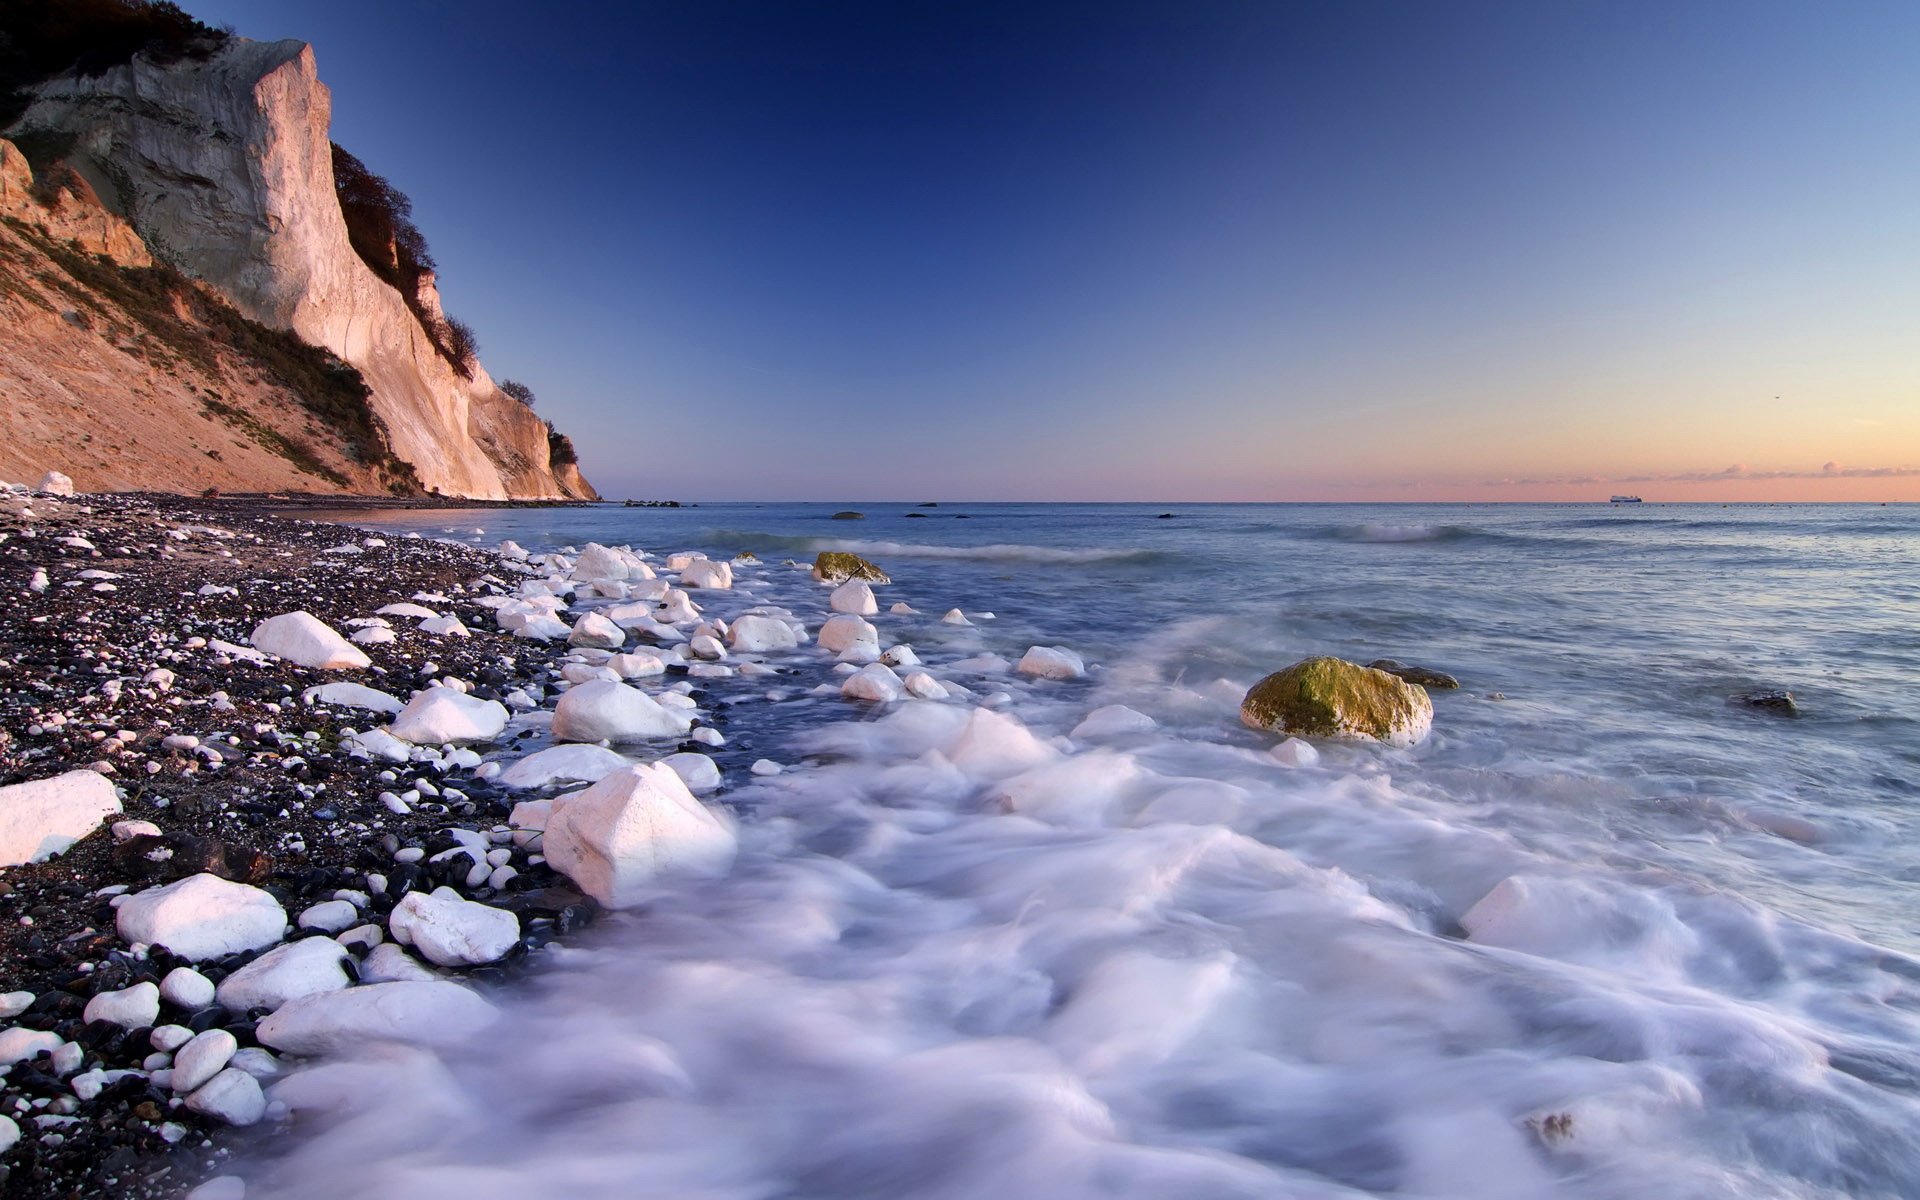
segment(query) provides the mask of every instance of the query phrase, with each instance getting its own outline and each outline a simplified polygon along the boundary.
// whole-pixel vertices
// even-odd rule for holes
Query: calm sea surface
[[[827,593],[783,560],[852,548],[886,567],[881,633],[1045,738],[1062,737],[1095,707],[1122,703],[1156,719],[1155,730],[1094,742],[1015,775],[957,769],[948,757],[970,704],[911,703],[885,715],[812,688],[839,680],[817,649],[776,660],[791,677],[713,681],[700,698],[731,741],[720,757],[743,854],[726,880],[664,885],[655,903],[605,924],[521,996],[481,1047],[369,1067],[373,1113],[320,1125],[259,1175],[284,1195],[1059,1200],[1082,1197],[1807,1197],[1920,1196],[1920,506],[1090,506],[866,504],[861,522],[831,521],[832,506],[758,504],[351,514],[360,525],[490,545],[509,537],[536,552],[591,542],[757,556],[736,593],[695,593],[716,617],[778,603],[817,628]],[[1285,768],[1235,716],[1245,686],[1301,656],[1416,662],[1458,676],[1460,690],[1435,693],[1434,736],[1412,751],[1330,744],[1316,768]],[[950,665],[1042,643],[1077,649],[1093,670],[1067,684]],[[1791,690],[1797,716],[1729,703],[1756,688]],[[789,766],[768,780],[744,769],[763,756]],[[976,616],[972,629],[938,622],[954,606]]]

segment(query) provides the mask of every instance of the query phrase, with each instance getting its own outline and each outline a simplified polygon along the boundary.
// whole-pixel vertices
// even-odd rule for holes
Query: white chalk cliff
[[[206,60],[157,65],[142,58],[92,77],[49,80],[7,136],[54,135],[73,142],[65,157],[110,209],[127,219],[154,257],[209,285],[246,316],[324,347],[362,371],[395,455],[413,464],[422,484],[447,494],[487,499],[591,497],[593,492],[573,466],[551,464],[545,422],[500,390],[478,364],[466,379],[441,356],[401,294],[369,269],[351,245],[334,186],[329,136],[331,93],[318,79],[312,48],[298,40],[265,43],[233,38]],[[437,311],[438,296],[427,296],[427,309]]]

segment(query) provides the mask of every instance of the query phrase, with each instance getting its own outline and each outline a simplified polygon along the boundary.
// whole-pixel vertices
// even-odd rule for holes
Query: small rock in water
[[[875,614],[880,610],[870,584],[861,579],[851,579],[837,587],[829,598],[829,606],[834,612],[861,616]]]
[[[1383,658],[1374,660],[1366,664],[1369,668],[1386,672],[1410,683],[1433,689],[1455,689],[1460,686],[1457,678],[1445,673],[1428,668],[1404,664],[1393,659]]]
[[[586,790],[554,799],[546,823],[542,846],[549,864],[602,904],[616,909],[640,901],[655,878],[664,873],[718,875],[730,869],[738,843],[730,823],[695,799],[679,774],[666,764],[629,767],[609,775]]]
[[[1730,697],[1730,702],[1742,706],[1761,709],[1785,715],[1794,715],[1799,711],[1797,703],[1791,692],[1783,689],[1765,689],[1740,693]]]
[[[1075,679],[1085,675],[1085,666],[1081,656],[1066,647],[1052,646],[1032,646],[1015,666],[1018,672],[1031,677],[1055,680]]]

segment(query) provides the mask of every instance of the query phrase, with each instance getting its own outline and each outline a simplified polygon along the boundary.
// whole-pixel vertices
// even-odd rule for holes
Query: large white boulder
[[[73,480],[65,474],[56,470],[48,470],[42,477],[36,490],[43,493],[60,496],[72,496],[76,493]]]
[[[652,764],[630,767],[610,775],[588,789],[555,799],[548,816],[542,847],[549,863],[602,904],[618,909],[636,903],[654,880],[664,874],[718,875],[730,868],[738,845],[731,823],[699,803],[670,766]]]
[[[0,867],[45,861],[95,830],[108,817],[123,810],[112,784],[104,776],[89,770],[75,770],[48,778],[0,788]]]
[[[453,688],[435,686],[417,692],[395,717],[388,730],[391,736],[411,743],[433,745],[490,741],[502,734],[509,717],[507,709],[497,701],[479,699]]]
[[[587,613],[576,621],[568,638],[569,645],[586,648],[616,650],[623,646],[626,639],[626,630],[599,613]]]
[[[745,615],[736,619],[729,628],[728,642],[736,652],[764,652],[796,649],[798,645],[798,638],[791,626],[777,618],[760,615]]]
[[[232,1012],[243,1013],[256,1008],[276,1009],[292,999],[346,988],[350,982],[344,965],[349,956],[346,947],[327,937],[311,937],[272,949],[220,982],[215,993],[218,1004]]]
[[[611,772],[630,765],[630,760],[607,748],[589,744],[570,744],[551,747],[522,758],[506,768],[497,779],[499,783],[509,788],[522,789],[543,787],[558,782],[594,783]]]
[[[353,708],[382,713],[398,713],[403,707],[402,701],[390,694],[358,683],[339,681],[308,688],[303,691],[302,699],[306,704]]]
[[[464,899],[452,888],[442,887],[429,894],[414,892],[407,894],[394,909],[389,919],[389,929],[397,943],[414,946],[428,961],[441,966],[478,965],[497,961],[511,950],[520,937],[520,924],[513,912]]]
[[[622,679],[642,678],[663,674],[666,666],[665,661],[660,655],[650,650],[640,649],[630,652],[613,654],[603,666]]]
[[[287,1053],[311,1056],[364,1049],[372,1043],[393,1042],[430,1046],[455,1044],[485,1029],[499,1017],[495,1006],[460,984],[438,980],[377,983],[293,1000],[260,1022],[255,1035],[263,1045]]]
[[[595,681],[576,686],[562,695],[553,713],[552,734],[556,740],[571,742],[629,742],[652,738],[684,735],[691,728],[692,716],[685,711],[670,710],[639,690],[611,681]]]
[[[1016,666],[1018,672],[1031,677],[1058,680],[1079,678],[1085,674],[1085,664],[1080,655],[1068,648],[1056,646],[1033,646],[1025,653]]]
[[[121,937],[128,942],[163,945],[189,961],[201,961],[275,944],[285,935],[287,915],[277,900],[266,891],[204,873],[128,896],[117,909],[116,926]]]
[[[630,578],[631,568],[629,559],[619,551],[597,543],[589,543],[576,559],[571,573],[575,579],[620,581]]]
[[[732,569],[728,562],[701,559],[689,563],[680,573],[680,585],[685,588],[717,590],[731,589],[733,585]]]
[[[832,592],[829,598],[829,605],[834,612],[861,616],[875,614],[880,610],[871,587],[866,581],[855,579],[842,584]]]
[[[317,669],[358,669],[367,667],[372,663],[367,654],[311,613],[302,610],[271,617],[257,625],[249,639],[256,649],[300,666]]]
[[[822,626],[817,636],[818,644],[827,651],[838,654],[856,646],[870,648],[872,657],[877,658],[879,653],[879,636],[877,628],[859,616],[851,614],[841,614],[828,619]]]

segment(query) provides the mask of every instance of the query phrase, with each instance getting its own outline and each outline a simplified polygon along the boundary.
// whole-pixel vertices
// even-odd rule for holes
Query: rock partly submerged
[[[858,554],[846,551],[825,551],[818,554],[812,569],[813,577],[820,581],[838,583],[856,579],[872,583],[885,584],[891,582],[890,577],[873,563]]]
[[[609,775],[588,789],[555,799],[547,816],[543,845],[549,863],[600,903],[615,909],[638,903],[651,883],[663,874],[718,875],[730,868],[738,845],[730,823],[695,799],[678,773],[664,764],[632,766]]]
[[[1246,694],[1241,706],[1241,719],[1249,728],[1310,738],[1373,739],[1397,746],[1410,746],[1424,739],[1432,727],[1432,703],[1423,689],[1385,672],[1326,655],[1300,661],[1259,681]]]
[[[1368,668],[1383,671],[1407,682],[1431,689],[1450,690],[1460,687],[1458,679],[1449,674],[1425,667],[1406,664],[1390,658],[1375,659],[1366,664]]]

